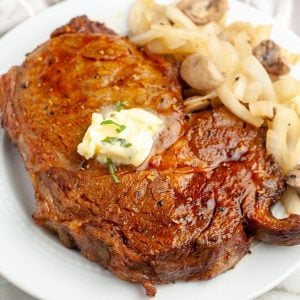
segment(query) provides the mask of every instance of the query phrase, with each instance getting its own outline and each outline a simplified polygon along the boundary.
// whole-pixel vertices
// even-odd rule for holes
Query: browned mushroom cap
[[[271,40],[267,40],[263,41],[257,46],[253,49],[253,53],[256,57],[261,63],[269,74],[275,76],[281,76],[286,74],[290,72],[290,69],[283,56],[282,56],[280,47],[274,42]]]
[[[215,64],[207,57],[200,54],[195,53],[186,57],[183,61],[181,65],[180,74],[183,80],[191,87],[199,91],[209,92],[219,87],[224,81],[224,76]]]
[[[176,6],[186,15],[197,25],[204,25],[210,22],[220,20],[228,9],[228,0],[183,0]]]

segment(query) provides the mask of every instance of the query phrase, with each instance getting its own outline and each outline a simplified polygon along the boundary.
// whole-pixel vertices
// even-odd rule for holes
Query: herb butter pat
[[[107,163],[108,156],[114,164],[130,164],[136,167],[142,164],[149,155],[153,145],[154,139],[163,127],[163,120],[156,115],[140,108],[133,108],[131,109],[123,109],[119,111],[111,111],[105,114],[97,113],[93,113],[92,118],[92,123],[88,128],[82,140],[77,149],[78,153],[88,159],[95,157],[97,161],[104,164]]]

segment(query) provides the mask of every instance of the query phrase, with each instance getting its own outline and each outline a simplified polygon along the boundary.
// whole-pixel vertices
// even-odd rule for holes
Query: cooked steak
[[[233,267],[249,250],[251,240],[256,237],[269,243],[291,245],[300,243],[300,216],[293,215],[283,220],[276,220],[269,210],[279,198],[285,187],[283,172],[274,159],[266,154],[264,129],[256,129],[236,118],[224,108],[197,113],[184,117],[177,67],[163,58],[139,51],[124,38],[120,37],[99,23],[91,22],[85,17],[79,17],[54,32],[51,39],[28,55],[22,66],[13,68],[0,79],[0,103],[3,126],[20,151],[33,183],[37,206],[33,217],[37,224],[55,231],[66,246],[78,248],[85,257],[102,265],[124,280],[143,283],[149,293],[154,294],[151,283],[166,283],[178,280],[208,279]],[[76,151],[94,112],[116,104],[119,99],[125,99],[130,107],[148,108],[164,116],[168,125],[159,138],[159,142],[151,158],[143,168],[136,169],[126,166],[118,166],[119,185],[114,183],[106,168],[93,160],[85,161]]]

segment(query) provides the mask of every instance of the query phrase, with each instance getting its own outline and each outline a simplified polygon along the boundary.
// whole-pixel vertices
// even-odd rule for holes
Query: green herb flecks
[[[115,137],[111,137],[107,136],[106,138],[101,141],[104,142],[114,145],[118,142],[119,142],[121,147],[127,148],[132,146],[133,145],[125,140],[126,139]]]
[[[101,125],[113,125],[117,126],[116,131],[119,133],[125,130],[126,128],[126,126],[125,125],[121,125],[117,123],[112,120],[105,120],[101,122]]]
[[[115,108],[117,112],[120,112],[122,109],[123,108],[128,105],[126,101],[118,101],[116,105],[116,108]]]
[[[107,162],[108,170],[113,179],[116,184],[120,183],[120,179],[119,178],[116,174],[116,168],[111,158],[106,158]]]

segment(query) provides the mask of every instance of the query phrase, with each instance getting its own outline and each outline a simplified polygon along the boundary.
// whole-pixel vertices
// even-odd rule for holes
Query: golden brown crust
[[[177,67],[165,59],[139,51],[125,39],[112,34],[66,33],[66,29],[59,29],[53,38],[30,54],[22,66],[14,69],[0,79],[0,98],[3,126],[19,149],[32,178],[36,193],[37,207],[34,217],[36,223],[57,232],[63,243],[68,247],[76,247],[89,259],[99,263],[123,279],[143,283],[150,287],[151,283],[165,283],[180,280],[208,279],[233,267],[247,252],[253,235],[269,242],[288,244],[299,243],[300,230],[298,218],[293,216],[288,220],[295,225],[278,227],[279,221],[263,222],[271,219],[268,209],[277,201],[284,188],[284,177],[280,168],[266,154],[263,130],[258,130],[244,123],[222,108],[195,114],[189,120],[183,121],[183,107]],[[148,163],[148,168],[139,171],[125,165],[117,168],[120,184],[114,183],[106,168],[91,160],[86,163],[75,150],[90,122],[92,113],[106,106],[114,106],[118,100],[126,100],[130,107],[140,107],[152,110],[163,116],[169,125],[160,138],[161,144]],[[81,31],[81,25],[72,25],[72,29]],[[83,19],[75,20],[70,23],[80,24]],[[257,195],[264,189],[264,197]]]
[[[91,170],[83,170],[79,172],[69,171],[62,168],[52,168],[38,173],[38,189],[41,193],[35,217],[38,222],[44,224],[50,221],[61,237],[70,236],[66,243],[78,247],[85,256],[100,263],[123,279],[136,282],[150,281],[156,283],[163,283],[181,280],[209,279],[231,268],[248,252],[251,238],[246,232],[255,223],[251,215],[246,213],[246,203],[254,206],[253,216],[256,216],[256,203],[262,200],[255,194],[266,184],[269,188],[264,195],[269,208],[277,201],[284,188],[284,176],[279,166],[266,156],[264,141],[264,130],[258,130],[237,119],[224,108],[194,114],[185,125],[185,134],[165,152],[156,155],[150,160],[148,169],[140,172],[119,172],[121,183],[116,185],[110,176],[102,175]],[[273,225],[273,240],[281,235]],[[291,243],[296,241],[291,233],[289,239]],[[245,232],[244,223],[249,223]],[[265,212],[264,217],[270,218]]]
[[[63,26],[58,28],[51,34],[51,38],[54,38],[64,34],[77,33],[86,33],[91,34],[91,33],[107,35],[116,35],[116,33],[110,29],[106,27],[103,23],[92,21],[87,18],[88,17],[84,15],[82,16],[76,17],[72,19],[71,19],[69,23]]]
[[[28,154],[27,167],[35,171],[57,165],[70,169],[80,170],[83,158],[76,153],[76,148],[91,120],[92,113],[106,106],[114,107],[119,100],[128,101],[128,107],[143,107],[154,111],[172,121],[169,125],[173,128],[173,139],[163,139],[163,148],[168,147],[180,134],[183,115],[183,109],[180,86],[178,80],[177,73],[168,61],[160,59],[161,64],[157,63],[158,59],[150,58],[141,53],[125,39],[111,35],[97,35],[77,34],[73,33],[59,36],[38,47],[33,53],[28,56],[22,67],[18,68],[18,80],[8,80],[7,85],[11,82],[15,84],[14,97],[5,101],[9,105],[14,105],[15,117],[8,117],[5,126],[13,140],[16,135],[14,122],[22,123],[23,129],[26,134],[23,141],[32,150]],[[106,169],[90,161],[90,168],[107,173]],[[12,77],[9,72],[5,77]]]

